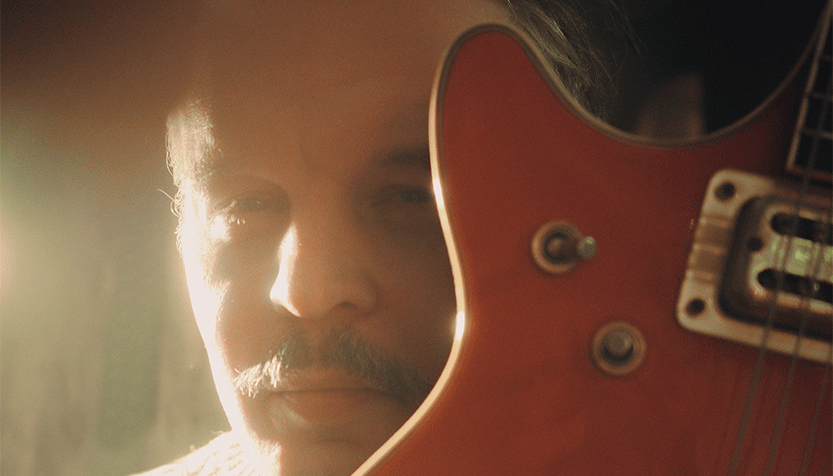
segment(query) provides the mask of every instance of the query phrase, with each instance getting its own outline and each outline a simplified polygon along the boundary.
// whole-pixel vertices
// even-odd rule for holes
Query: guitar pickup
[[[833,226],[831,222],[831,194],[830,190],[810,189],[804,196],[802,204],[798,185],[740,171],[724,170],[716,174],[709,184],[696,228],[677,307],[677,320],[689,330],[757,347],[763,344],[770,350],[822,362],[829,362],[833,324]]]

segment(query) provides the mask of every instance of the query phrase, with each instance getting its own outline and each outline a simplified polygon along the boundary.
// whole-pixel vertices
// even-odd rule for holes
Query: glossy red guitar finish
[[[781,174],[794,118],[795,91],[787,90],[756,113],[755,118],[708,142],[682,147],[661,147],[638,143],[584,116],[542,76],[538,60],[510,30],[493,27],[472,32],[457,43],[448,57],[435,102],[437,120],[434,141],[444,211],[465,326],[456,361],[432,400],[385,450],[372,474],[492,475],[719,475],[728,473],[758,350],[686,331],[675,320],[675,308],[695,225],[707,182],[718,169],[737,168],[769,175]],[[831,388],[823,379],[825,365],[801,362],[792,385],[783,433],[778,440],[771,475],[798,474],[820,393],[824,388],[807,475],[831,475]],[[782,355],[768,354],[734,474],[763,475],[790,359]],[[597,241],[597,255],[561,277],[541,272],[530,256],[530,240],[539,227],[550,220],[565,220]],[[589,346],[597,329],[612,321],[626,321],[643,332],[648,350],[643,365],[630,375],[615,378],[599,371],[591,360]]]

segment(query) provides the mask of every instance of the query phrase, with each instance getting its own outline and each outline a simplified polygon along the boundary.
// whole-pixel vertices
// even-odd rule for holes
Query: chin
[[[254,457],[263,476],[349,476],[395,433],[413,413],[414,407],[396,403],[391,399],[385,398],[380,401],[374,399],[342,418],[304,419],[301,412],[290,412],[282,405],[266,399],[256,402],[265,406],[255,411],[249,412],[243,441],[248,440],[247,448]],[[250,406],[247,410],[256,410]]]
[[[341,441],[323,441],[315,444],[269,443],[246,445],[256,463],[260,475],[265,476],[349,476],[381,446],[388,437],[384,437],[378,444],[359,444],[355,442]]]
[[[290,447],[284,447],[278,463],[281,469],[278,474],[282,476],[297,476],[301,475],[320,476],[349,476],[367,459],[373,454],[377,447],[369,448],[358,447],[345,442],[323,443],[312,448],[297,449]]]

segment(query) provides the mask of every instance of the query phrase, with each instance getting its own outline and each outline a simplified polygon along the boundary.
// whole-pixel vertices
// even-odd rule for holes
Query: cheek
[[[218,395],[232,428],[248,431],[251,421],[260,421],[264,418],[251,416],[264,413],[254,400],[244,398],[234,387],[235,369],[245,368],[261,358],[272,345],[268,340],[270,336],[281,335],[279,329],[269,328],[276,326],[278,320],[269,318],[260,298],[245,290],[258,288],[231,279],[219,280],[208,277],[206,262],[211,262],[210,252],[207,260],[199,259],[193,256],[185,258],[186,266],[192,270],[188,272],[189,290],[195,317],[207,350]]]
[[[244,283],[235,283],[227,288],[227,292],[223,297],[217,316],[215,327],[217,345],[221,350],[230,369],[242,369],[259,361],[278,345],[278,338],[287,334],[288,329],[284,327],[285,321],[275,317],[267,297],[252,294]]]
[[[200,245],[186,225],[180,232],[180,237],[183,259],[190,299],[195,318],[202,337],[210,354],[216,346],[215,331],[217,316],[221,303],[223,294],[223,290],[209,284],[205,267],[202,258],[203,254],[200,250]]]
[[[182,249],[192,306],[202,337],[214,363],[220,363],[231,372],[236,368],[241,368],[259,359],[270,348],[269,336],[279,335],[275,318],[270,315],[271,307],[268,296],[268,276],[274,273],[272,261],[263,257],[260,249],[235,247],[222,240],[209,240],[201,229],[186,217],[183,224],[182,237]]]
[[[456,305],[453,280],[445,244],[440,240],[431,240],[423,242],[419,253],[414,254],[413,258],[396,268],[398,276],[391,276],[388,282],[396,284],[391,287],[391,298],[398,309],[397,336],[402,346],[408,349],[408,354],[426,378],[436,380],[446,363],[453,339]]]
[[[438,378],[448,359],[454,335],[454,319],[456,312],[456,303],[452,276],[449,268],[447,274],[444,268],[442,274],[432,276],[432,285],[429,289],[430,294],[422,297],[431,306],[426,311],[425,335],[420,339],[424,344],[417,349],[424,355],[429,365],[429,375],[434,379]]]

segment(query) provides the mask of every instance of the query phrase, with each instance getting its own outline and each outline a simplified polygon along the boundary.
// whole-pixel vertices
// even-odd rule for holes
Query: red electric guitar
[[[831,196],[831,16],[827,7],[818,33],[821,40],[775,95],[740,124],[690,145],[652,144],[599,123],[575,105],[522,34],[502,26],[485,26],[466,33],[450,50],[436,84],[432,107],[432,147],[438,200],[455,276],[458,299],[457,337],[449,363],[437,387],[408,423],[359,470],[379,475],[831,475],[831,361],[833,254]]]

